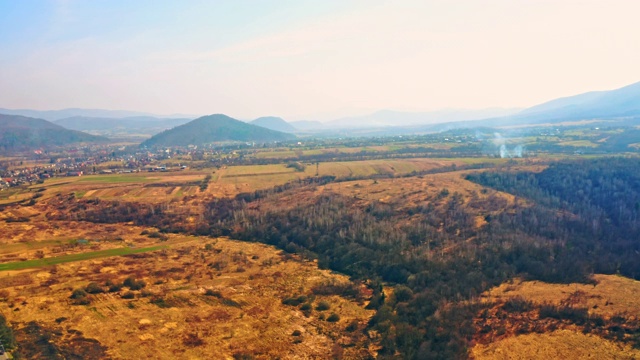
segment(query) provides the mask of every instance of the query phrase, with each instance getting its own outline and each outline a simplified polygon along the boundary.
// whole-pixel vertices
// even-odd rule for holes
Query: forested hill
[[[8,115],[0,114],[0,150],[9,151],[17,151],[41,148],[48,148],[54,146],[61,146],[78,143],[89,143],[104,142],[109,141],[105,138],[91,135],[77,131],[69,130],[45,120],[15,115]]]
[[[574,269],[581,268],[589,273],[618,273],[640,280],[640,262],[637,257],[640,252],[640,172],[640,159],[619,157],[594,160],[566,161],[553,164],[541,172],[486,172],[467,176],[468,179],[490,187],[532,200],[537,206],[552,209],[548,217],[542,217],[540,212],[531,212],[530,217],[521,221],[530,224],[529,233],[533,232],[553,239],[566,240],[564,252],[565,260],[575,264]],[[563,281],[570,273],[565,274],[557,273],[552,280]]]
[[[152,137],[141,144],[141,146],[176,146],[203,145],[218,142],[232,141],[253,142],[263,142],[282,141],[294,139],[294,135],[284,133],[249,124],[243,122],[221,114],[216,114],[198,118],[188,123],[163,132]]]

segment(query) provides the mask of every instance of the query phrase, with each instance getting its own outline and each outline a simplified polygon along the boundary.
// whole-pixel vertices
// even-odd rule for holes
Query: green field
[[[87,182],[94,183],[142,183],[155,181],[147,177],[135,174],[118,174],[116,175],[94,175],[81,177],[77,182],[81,182],[83,183]]]
[[[152,246],[154,247],[138,248],[121,248],[104,250],[77,254],[73,254],[55,257],[8,263],[0,264],[0,271],[17,270],[32,268],[42,267],[65,263],[86,260],[106,257],[119,256],[154,251],[166,248],[166,246]]]

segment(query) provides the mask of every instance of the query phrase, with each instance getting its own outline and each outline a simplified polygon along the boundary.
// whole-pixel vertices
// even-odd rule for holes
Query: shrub
[[[339,315],[335,313],[332,313],[326,320],[329,322],[338,322],[340,319]]]
[[[91,301],[88,297],[84,297],[82,298],[76,299],[72,301],[72,304],[75,305],[88,305],[92,302]]]
[[[348,332],[352,332],[357,330],[359,326],[359,324],[357,320],[352,320],[345,329]]]
[[[133,277],[129,277],[123,281],[123,286],[127,287],[131,290],[139,290],[145,287],[146,283],[142,280],[137,280]]]
[[[505,311],[510,312],[525,312],[531,310],[533,306],[532,303],[519,296],[509,298],[502,307]]]
[[[316,307],[316,310],[319,311],[325,311],[330,309],[331,308],[330,304],[326,301],[320,301]]]
[[[98,284],[94,282],[91,282],[85,287],[85,291],[90,294],[96,294],[103,293],[104,291],[104,289]]]
[[[293,306],[297,306],[307,301],[308,300],[307,296],[303,295],[301,295],[297,297],[292,297],[286,298],[282,300],[282,304],[287,305]]]
[[[301,336],[302,334],[303,333],[299,330],[295,330],[292,332],[292,336],[297,337]]]
[[[121,298],[126,299],[133,299],[135,298],[135,294],[131,291],[127,291],[121,295]]]
[[[305,303],[301,305],[300,310],[304,311],[308,311],[312,309],[312,307],[310,303]]]
[[[69,297],[72,299],[81,299],[86,297],[87,296],[87,292],[85,290],[81,289],[77,289],[73,291],[71,296]]]
[[[357,298],[360,293],[358,286],[356,284],[349,282],[345,282],[327,281],[323,283],[316,286],[312,289],[313,294],[320,295],[337,295],[345,297]]]
[[[121,290],[123,286],[122,284],[111,284],[113,285],[109,286],[108,292],[117,292]]]

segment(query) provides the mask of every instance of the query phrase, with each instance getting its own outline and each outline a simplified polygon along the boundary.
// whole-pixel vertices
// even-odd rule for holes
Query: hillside
[[[295,138],[295,136],[280,132],[245,123],[222,114],[215,114],[196,119],[188,123],[166,131],[156,135],[142,143],[141,146],[177,146],[202,145],[217,142],[235,141],[252,142],[261,142],[282,141]]]
[[[45,120],[15,115],[8,115],[0,114],[0,149],[7,151],[26,150],[36,148],[43,148],[55,146],[61,146],[76,143],[101,142],[108,141],[105,138],[91,135],[77,131],[69,130]]]
[[[555,99],[526,109],[516,114],[504,117],[485,119],[478,122],[466,123],[465,126],[471,126],[475,123],[492,126],[521,125],[552,123],[586,120],[619,120],[626,121],[628,125],[633,125],[640,116],[640,82],[638,82],[621,88],[608,91],[594,91],[572,96]]]
[[[294,133],[297,129],[289,123],[279,117],[274,117],[270,116],[268,117],[261,117],[254,120],[249,123],[251,124],[272,130],[288,133]]]

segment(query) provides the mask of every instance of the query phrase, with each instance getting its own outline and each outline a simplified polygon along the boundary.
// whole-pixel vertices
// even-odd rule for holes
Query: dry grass
[[[471,352],[471,356],[478,360],[490,359],[494,360],[535,359],[545,360],[550,359],[635,359],[640,358],[640,351],[593,335],[581,333],[569,330],[558,330],[547,334],[527,334],[508,338],[486,345],[476,345]]]
[[[486,300],[492,301],[503,300],[518,296],[537,303],[549,302],[555,304],[559,304],[578,291],[585,294],[579,298],[580,303],[574,305],[588,308],[591,313],[607,317],[617,314],[637,315],[640,304],[640,282],[620,276],[596,274],[594,278],[596,285],[582,284],[551,284],[538,281],[515,281],[511,283],[506,283],[492,289],[484,294]]]
[[[640,358],[640,350],[632,348],[630,344],[609,340],[594,334],[585,334],[583,328],[567,323],[558,322],[553,327],[550,321],[534,324],[530,314],[525,314],[517,320],[512,320],[535,328],[548,326],[552,329],[561,329],[546,333],[537,332],[524,335],[496,336],[497,340],[487,344],[478,337],[478,343],[471,350],[472,356],[477,359],[631,359]],[[514,281],[505,283],[482,294],[483,300],[500,304],[512,298],[519,298],[539,304],[569,305],[573,307],[588,309],[589,313],[606,319],[619,318],[635,319],[640,308],[640,282],[618,275],[594,275],[595,284],[551,284],[538,281]]]
[[[359,358],[369,353],[365,338],[361,333],[345,337],[344,328],[354,318],[365,324],[372,312],[363,309],[364,305],[336,296],[315,298],[315,302],[326,300],[332,304],[332,310],[341,316],[339,323],[330,323],[319,319],[315,311],[307,317],[296,307],[283,305],[281,301],[284,297],[310,293],[313,286],[327,280],[348,281],[345,277],[319,270],[315,263],[287,257],[275,249],[263,245],[222,239],[206,239],[172,235],[165,243],[169,248],[158,252],[70,263],[29,271],[3,272],[0,277],[6,300],[0,303],[0,310],[18,331],[30,321],[36,321],[47,329],[77,331],[107,347],[109,356],[118,359],[145,358],[152,354],[152,358],[230,358],[234,353],[245,352],[253,354],[258,358],[322,358],[337,344],[346,345],[344,351],[352,358]],[[128,300],[120,297],[127,289],[116,292],[91,295],[91,303],[87,305],[71,305],[69,297],[73,290],[94,282],[103,285],[105,281],[122,282],[128,275],[146,281],[145,293],[135,290],[135,299]],[[291,337],[293,330],[299,330],[303,336]],[[205,295],[208,288],[215,296]]]

